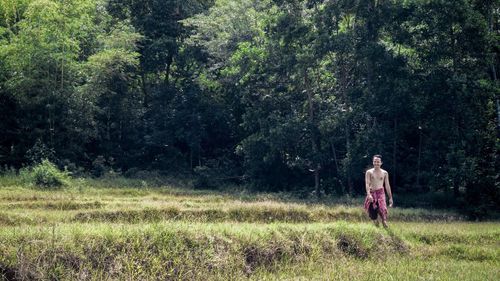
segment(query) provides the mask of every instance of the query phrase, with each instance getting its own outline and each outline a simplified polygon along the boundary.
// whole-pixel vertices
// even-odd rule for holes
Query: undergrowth
[[[49,188],[56,188],[68,185],[70,179],[70,175],[67,171],[62,171],[54,164],[48,160],[44,159],[39,163],[31,167],[23,168],[20,172],[20,176],[24,183],[29,185],[33,185],[38,187]]]

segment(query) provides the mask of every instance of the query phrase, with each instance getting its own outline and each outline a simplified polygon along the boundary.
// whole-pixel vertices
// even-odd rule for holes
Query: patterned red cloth
[[[387,220],[387,216],[388,212],[386,203],[385,192],[384,188],[381,188],[370,192],[373,198],[374,202],[378,203],[378,212],[384,221]],[[367,196],[364,203],[364,208],[367,213],[371,202],[369,200]]]

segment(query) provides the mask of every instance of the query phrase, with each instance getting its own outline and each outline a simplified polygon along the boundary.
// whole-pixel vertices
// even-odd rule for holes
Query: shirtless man
[[[389,198],[389,207],[393,206],[392,194],[389,182],[389,176],[387,171],[381,169],[382,161],[381,155],[374,155],[372,159],[373,163],[373,168],[366,171],[365,178],[365,186],[367,195],[364,206],[367,213],[371,203],[378,203],[378,213],[382,219],[382,223],[384,227],[388,227],[387,222],[387,208],[384,187],[385,182],[385,190],[387,191]],[[379,223],[376,217],[373,221],[377,227]]]

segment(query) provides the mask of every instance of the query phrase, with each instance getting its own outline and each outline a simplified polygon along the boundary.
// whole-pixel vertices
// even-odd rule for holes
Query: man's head
[[[382,156],[378,154],[374,155],[373,154],[372,160],[373,162],[373,166],[376,167],[380,167],[382,164]]]

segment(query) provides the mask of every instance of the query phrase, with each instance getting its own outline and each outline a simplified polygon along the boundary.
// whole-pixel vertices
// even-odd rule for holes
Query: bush
[[[36,165],[32,167],[21,170],[21,175],[24,180],[30,184],[37,186],[44,187],[59,187],[67,185],[69,180],[69,172],[59,170],[55,164],[46,159],[44,159],[41,163]]]
[[[195,176],[194,187],[198,189],[212,189],[216,187],[219,182],[214,178],[215,176],[214,170],[206,166],[198,166],[194,168]]]
[[[108,170],[109,172],[109,167],[107,163],[106,164],[106,160],[103,155],[99,155],[92,163],[92,168],[91,172],[94,177],[100,177],[104,175]]]
[[[33,146],[33,147],[29,149],[26,153],[26,157],[29,162],[30,165],[35,165],[39,164],[45,159],[52,161],[54,161],[56,157],[55,156],[55,152],[53,148],[50,148],[41,141],[41,139],[37,139],[37,140]]]

